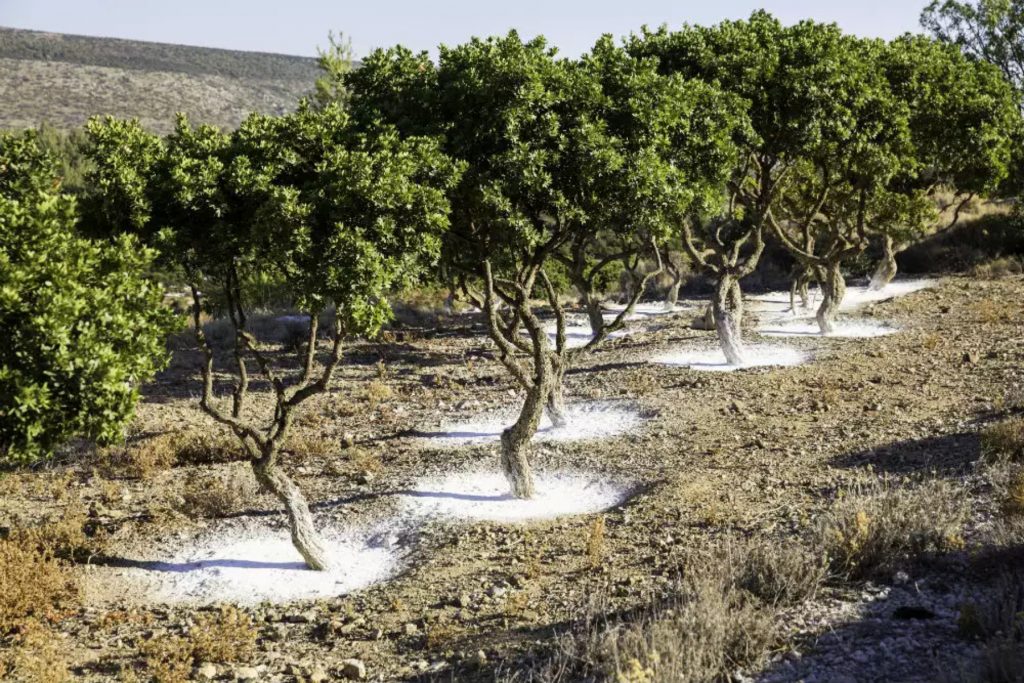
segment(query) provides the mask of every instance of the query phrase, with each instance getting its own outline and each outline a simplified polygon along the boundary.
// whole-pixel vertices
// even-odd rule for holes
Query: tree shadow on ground
[[[899,441],[868,449],[840,455],[832,460],[832,466],[847,468],[859,468],[870,466],[877,471],[892,474],[934,473],[944,477],[959,475],[968,472],[981,455],[979,434],[972,432],[963,432],[910,440]]]

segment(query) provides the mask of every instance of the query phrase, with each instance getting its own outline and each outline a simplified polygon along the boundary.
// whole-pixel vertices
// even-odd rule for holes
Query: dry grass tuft
[[[11,646],[6,652],[0,651],[0,676],[3,680],[19,683],[62,683],[71,680],[65,638],[41,621],[35,619],[31,619],[22,624],[17,635],[11,639]]]
[[[583,680],[616,681],[620,683],[690,683],[729,679],[739,670],[752,670],[764,662],[776,641],[776,605],[811,597],[824,577],[823,562],[801,546],[763,543],[735,543],[709,557],[694,558],[681,578],[664,595],[654,601],[638,616],[632,613],[620,621],[608,622],[604,605],[595,605],[582,619],[582,628],[559,639],[553,650],[534,663],[519,663],[499,674],[499,681],[533,681],[549,683]]]
[[[51,620],[58,618],[62,611],[73,605],[78,596],[78,587],[68,571],[50,552],[40,549],[34,541],[21,538],[0,541],[0,609],[0,635],[17,631],[28,618]]]
[[[1024,418],[1017,417],[989,426],[981,432],[981,450],[984,457],[991,461],[1011,461],[1024,462]]]
[[[393,397],[393,390],[385,382],[378,380],[373,380],[367,384],[365,398],[368,403],[371,410],[373,410]]]
[[[600,567],[604,558],[605,546],[605,537],[606,525],[605,518],[603,515],[596,518],[590,526],[586,546],[586,555],[588,564],[591,569],[596,569]]]
[[[319,456],[324,456],[333,454],[340,450],[338,442],[334,439],[325,437],[321,435],[308,432],[298,432],[292,434],[286,441],[283,449],[298,458],[303,459]]]
[[[968,513],[968,504],[955,488],[946,482],[932,481],[913,489],[894,488],[884,483],[839,499],[825,516],[819,530],[818,541],[835,573],[843,577],[853,579],[893,570],[904,563],[913,561],[928,553],[936,553],[963,548],[961,532]]]
[[[978,302],[977,307],[978,317],[980,322],[988,324],[992,324],[1009,322],[1013,319],[1016,309],[1012,303],[1005,301],[994,301],[990,299],[984,299]]]
[[[186,476],[178,504],[179,511],[193,518],[220,518],[239,512],[252,501],[256,494],[256,486],[252,477],[237,471],[222,473],[192,471]]]
[[[987,280],[994,280],[1024,274],[1024,262],[1019,258],[1010,256],[996,258],[976,265],[970,271],[971,276],[976,279]]]
[[[256,649],[257,629],[250,615],[234,606],[226,605],[214,612],[205,612],[197,615],[194,626],[190,632],[194,659],[198,661],[223,662],[233,662],[246,661],[254,655]]]
[[[143,644],[141,650],[148,671],[156,683],[189,683],[192,679],[191,675],[193,664],[193,646],[189,640],[180,636],[164,634],[154,637]]]
[[[775,606],[793,605],[814,597],[827,577],[828,567],[825,555],[792,540],[782,543],[767,541],[752,541],[731,551],[732,559],[724,558],[723,563],[734,568],[736,584],[767,604]]]

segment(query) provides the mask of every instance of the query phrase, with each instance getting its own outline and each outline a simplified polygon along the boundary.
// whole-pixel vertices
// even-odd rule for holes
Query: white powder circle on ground
[[[939,281],[932,279],[896,280],[877,291],[869,290],[867,286],[853,286],[847,288],[840,310],[851,311],[868,304],[895,298],[936,286]],[[751,310],[760,312],[770,318],[776,316],[780,319],[786,316],[813,314],[821,302],[821,293],[816,285],[809,287],[810,307],[803,307],[798,296],[796,303],[797,309],[795,313],[790,306],[790,292],[776,291],[749,297]]]
[[[577,348],[585,346],[593,339],[594,333],[589,322],[571,322],[567,319],[565,331],[567,348]],[[552,348],[556,344],[557,322],[552,321],[544,326]],[[631,334],[632,330],[624,329],[608,334],[607,339],[621,338]],[[529,336],[526,331],[522,330],[523,335]]]
[[[678,304],[668,308],[664,302],[650,302],[648,303],[638,303],[634,308],[630,316],[627,316],[627,320],[641,320],[653,317],[669,315],[688,311],[693,309],[683,305]],[[626,308],[624,305],[606,305],[604,307],[606,320],[614,320],[619,313]]]
[[[150,601],[168,603],[210,604],[223,601],[237,604],[278,603],[343,595],[388,579],[397,572],[398,554],[384,543],[375,543],[365,535],[322,530],[332,568],[326,571],[310,570],[292,544],[288,530],[253,525],[244,529],[229,529],[218,533],[211,531],[198,538],[177,543],[178,550],[165,560],[131,560],[129,569],[115,569],[132,583],[136,583]]]
[[[566,410],[567,425],[555,428],[546,414],[542,418],[538,431],[533,440],[537,442],[552,442],[607,438],[636,430],[644,420],[633,406],[620,403],[581,403],[569,405]],[[439,432],[428,435],[432,443],[450,446],[482,444],[498,442],[503,430],[515,422],[519,413],[505,410],[482,414],[470,420],[444,425]]]
[[[564,516],[595,513],[617,506],[627,499],[631,488],[600,475],[579,473],[535,473],[535,496],[528,500],[517,499],[510,494],[509,484],[503,473],[492,471],[472,471],[422,479],[410,490],[402,494],[403,508],[412,514],[427,516],[440,516],[461,519],[507,522],[548,519]]]
[[[840,320],[835,323],[833,332],[825,336],[841,338],[865,338],[885,336],[898,332],[899,328],[882,322],[861,320]],[[812,319],[770,322],[757,329],[761,335],[771,337],[822,336],[818,323]]]
[[[731,372],[749,368],[779,366],[784,367],[800,365],[810,360],[805,353],[789,347],[766,345],[747,345],[745,349],[745,362],[741,365],[732,365],[727,363],[724,353],[720,348],[708,349],[679,349],[667,352],[653,358],[651,362],[664,365],[687,367],[694,370],[705,371]]]
[[[847,288],[840,310],[852,310],[868,304],[902,296],[936,286],[939,281],[932,279],[914,279],[912,280],[898,280],[890,283],[880,290],[873,291],[864,286]]]

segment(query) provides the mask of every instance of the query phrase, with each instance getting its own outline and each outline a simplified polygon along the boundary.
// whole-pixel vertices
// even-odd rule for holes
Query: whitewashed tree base
[[[768,323],[758,329],[759,334],[769,337],[783,337],[824,336],[842,338],[868,338],[886,336],[898,332],[899,328],[882,322],[861,320],[838,320],[832,332],[826,335],[822,335],[819,324],[813,319],[787,321],[781,320]]]
[[[745,362],[740,365],[732,365],[727,362],[724,353],[720,348],[708,349],[678,349],[664,353],[653,358],[651,362],[656,364],[688,368],[699,371],[729,372],[758,367],[786,367],[797,366],[809,361],[808,355],[796,349],[782,346],[766,345],[747,345],[744,352]]]
[[[398,552],[385,544],[372,542],[367,535],[328,529],[322,529],[332,567],[329,571],[309,570],[292,544],[287,529],[274,529],[252,522],[240,528],[212,529],[197,538],[184,539],[168,545],[167,557],[159,557],[159,551],[146,552],[146,557],[133,559],[131,567],[121,568],[95,567],[88,579],[108,585],[115,580],[124,585],[126,594],[140,596],[147,602],[160,603],[211,604],[222,602],[249,605],[265,602],[286,603],[298,600],[336,597],[385,581],[398,572],[400,558]]]
[[[428,517],[440,517],[464,520],[508,522],[521,522],[600,512],[620,505],[629,497],[630,487],[618,482],[609,481],[605,475],[562,472],[536,472],[536,495],[530,500],[515,499],[509,492],[509,485],[504,475],[497,471],[472,471],[452,473],[420,480],[402,498],[402,507],[409,514]]]
[[[533,442],[553,442],[608,438],[637,430],[642,425],[643,419],[633,405],[619,403],[590,402],[569,405],[566,411],[567,425],[555,428],[546,414],[542,418],[538,432],[534,437]],[[514,422],[517,416],[514,412],[505,410],[482,414],[468,420],[446,424],[436,433],[427,437],[432,445],[451,446],[478,445],[499,442],[502,431]]]

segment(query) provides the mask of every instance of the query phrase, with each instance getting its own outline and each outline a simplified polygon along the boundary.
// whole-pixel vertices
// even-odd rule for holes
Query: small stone
[[[416,635],[419,631],[418,627],[415,623],[409,622],[404,625],[404,633],[407,635]]]
[[[366,668],[364,663],[358,659],[347,659],[342,662],[341,674],[345,679],[352,680],[364,680],[366,677]]]
[[[350,432],[345,432],[341,438],[341,443],[344,448],[352,448],[355,444],[355,439],[354,435]]]
[[[212,680],[216,678],[218,673],[217,665],[209,662],[204,662],[196,669],[196,675],[199,680]]]
[[[240,667],[235,670],[235,679],[238,681],[254,681],[259,678],[259,674],[258,670],[252,667]]]
[[[330,680],[330,677],[326,671],[318,666],[312,669],[307,678],[310,683],[325,683]]]

